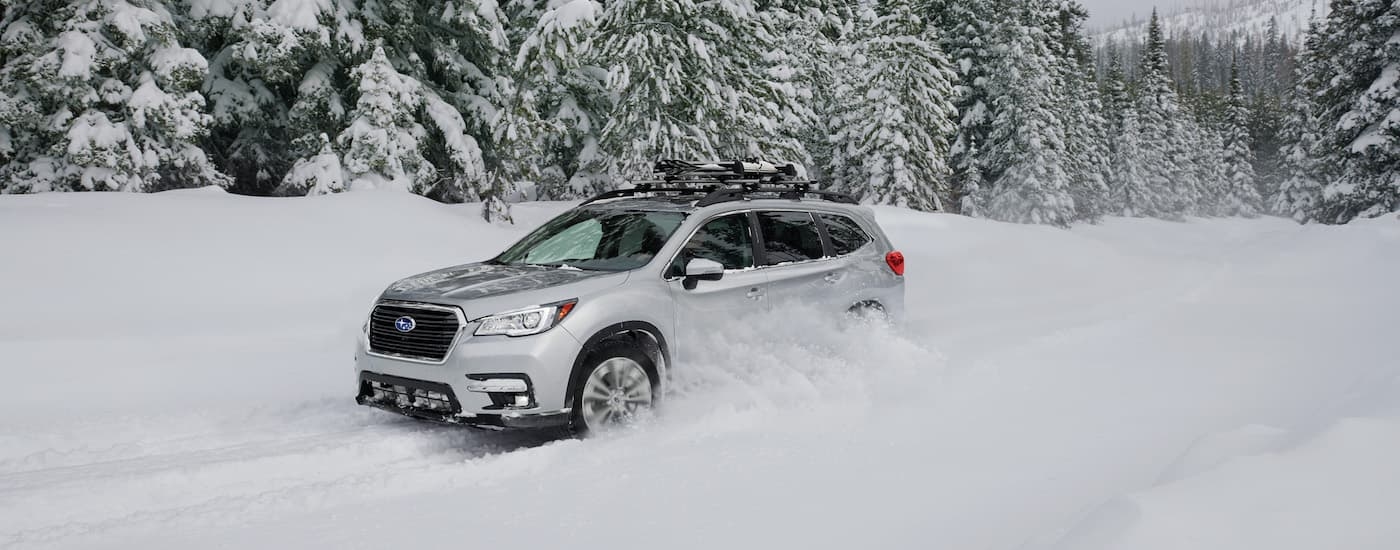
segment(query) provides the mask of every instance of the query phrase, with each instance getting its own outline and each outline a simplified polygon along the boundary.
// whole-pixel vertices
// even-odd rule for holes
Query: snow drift
[[[0,547],[289,547],[383,547],[413,541],[471,547],[790,548],[1392,548],[1400,543],[1391,515],[1400,494],[1400,366],[1392,335],[1400,319],[1400,223],[1391,217],[1338,227],[1299,226],[1279,219],[1163,221],[1119,219],[1067,231],[881,208],[879,218],[908,259],[909,321],[897,330],[833,324],[801,313],[753,320],[705,336],[711,358],[677,368],[677,392],[651,424],[616,436],[580,441],[429,426],[353,405],[350,344],[373,298],[386,283],[409,273],[487,257],[568,204],[517,204],[515,226],[485,224],[473,206],[444,206],[409,195],[370,192],[297,199],[245,198],[205,190],[146,195],[110,194],[0,196],[0,358],[7,390],[0,404]]]

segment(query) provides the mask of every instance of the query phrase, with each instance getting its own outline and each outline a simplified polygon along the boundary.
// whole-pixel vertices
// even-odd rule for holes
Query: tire
[[[656,370],[651,359],[644,353],[630,346],[615,344],[601,348],[591,355],[582,372],[573,401],[572,427],[575,432],[584,435],[601,433],[633,424],[650,413],[659,400]]]
[[[869,301],[856,304],[852,306],[847,310],[846,315],[848,322],[867,323],[877,322],[886,324],[890,323],[890,317],[883,305],[877,302]]]

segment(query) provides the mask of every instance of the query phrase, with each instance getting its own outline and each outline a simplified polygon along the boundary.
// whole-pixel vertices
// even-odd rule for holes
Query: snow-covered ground
[[[713,336],[714,360],[678,368],[682,390],[659,419],[635,431],[585,442],[434,427],[353,405],[350,346],[365,312],[381,286],[404,274],[489,256],[567,204],[517,204],[515,226],[486,226],[472,206],[444,206],[404,194],[362,193],[304,199],[244,198],[204,190],[159,194],[60,194],[0,197],[0,547],[469,548],[978,548],[1285,549],[1400,548],[1400,347],[1400,223],[1394,216],[1337,227],[1301,226],[1278,219],[1171,222],[1120,219],[1067,231],[885,209],[878,214],[908,260],[910,321],[900,332],[828,326],[801,315],[758,321]]]

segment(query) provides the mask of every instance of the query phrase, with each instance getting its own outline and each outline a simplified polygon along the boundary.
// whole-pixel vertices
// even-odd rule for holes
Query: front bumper
[[[356,398],[358,404],[373,407],[418,419],[449,424],[455,424],[492,429],[529,429],[562,427],[569,424],[569,410],[543,413],[522,413],[517,411],[494,413],[462,414],[460,405],[450,386],[434,382],[408,379],[363,371],[360,375],[360,390]]]
[[[582,344],[562,326],[537,335],[514,338],[503,336],[475,337],[469,333],[475,326],[468,326],[442,364],[431,364],[375,355],[368,352],[368,342],[362,339],[356,353],[357,403],[425,420],[490,428],[539,428],[561,426],[568,423],[571,411],[566,393],[570,376]],[[508,391],[517,390],[523,381],[526,392]]]

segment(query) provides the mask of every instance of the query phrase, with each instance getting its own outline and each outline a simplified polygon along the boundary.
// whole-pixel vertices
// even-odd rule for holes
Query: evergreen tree
[[[414,113],[421,105],[421,87],[417,81],[398,72],[389,62],[382,48],[377,46],[369,59],[351,72],[358,82],[359,97],[349,125],[337,139],[344,153],[344,165],[351,188],[368,189],[382,189],[421,192],[432,183],[436,175],[432,164],[423,157],[423,143],[427,131],[415,120]]]
[[[355,20],[362,22],[365,41],[383,44],[386,57],[396,71],[418,83],[421,101],[406,106],[425,131],[421,141],[423,158],[430,164],[436,177],[420,182],[419,193],[443,202],[484,201],[488,219],[494,214],[505,215],[503,199],[512,193],[507,178],[495,177],[488,171],[499,166],[499,151],[492,150],[492,126],[504,101],[501,95],[504,77],[501,64],[509,46],[504,23],[505,17],[495,1],[483,0],[444,3],[431,0],[362,0]],[[374,48],[365,47],[352,58],[361,63]]]
[[[954,104],[957,114],[957,130],[950,148],[950,187],[952,198],[949,206],[952,211],[971,216],[984,216],[979,200],[985,187],[983,150],[991,125],[988,83],[988,73],[994,56],[990,37],[997,14],[992,0],[967,0],[950,2],[933,12],[942,14],[938,26],[944,30],[941,48],[949,54],[958,75],[954,89]]]
[[[1282,96],[1270,91],[1265,91],[1255,95],[1253,99],[1248,101],[1247,110],[1250,116],[1247,129],[1250,136],[1251,151],[1254,159],[1253,168],[1256,175],[1255,179],[1257,192],[1261,197],[1271,197],[1277,193],[1278,186],[1283,177],[1281,173],[1281,139],[1283,119],[1285,115]]]
[[[1110,182],[1111,203],[1117,213],[1126,216],[1148,216],[1153,210],[1153,192],[1147,186],[1148,181],[1144,164],[1145,156],[1142,144],[1142,134],[1136,109],[1130,108],[1123,115],[1122,127],[1117,136],[1115,149],[1111,162],[1113,178]]]
[[[1224,149],[1224,139],[1220,132],[1208,126],[1202,126],[1199,135],[1199,146],[1195,147],[1193,153],[1193,165],[1196,181],[1200,184],[1202,191],[1195,208],[1195,214],[1211,216],[1231,215],[1226,206],[1227,202],[1225,194],[1229,188]]]
[[[593,163],[597,152],[597,139],[608,105],[601,69],[588,63],[597,13],[602,8],[593,0],[567,0],[536,15],[532,9],[511,16],[511,27],[529,29],[513,44],[514,56],[509,85],[504,87],[505,104],[494,124],[494,139],[500,154],[500,175],[518,186],[533,185],[534,197],[542,199],[574,198],[601,190],[606,180],[580,169]]]
[[[1108,141],[1110,157],[1116,152],[1119,141],[1116,137],[1122,135],[1124,128],[1124,119],[1128,111],[1134,108],[1129,91],[1123,66],[1123,58],[1114,44],[1110,43],[1107,49],[1108,64],[1101,81],[1101,94],[1107,128],[1107,132],[1111,139]]]
[[[1301,223],[1314,220],[1322,195],[1321,169],[1316,160],[1319,151],[1320,129],[1315,109],[1314,99],[1325,76],[1319,66],[1321,62],[1317,49],[1323,38],[1314,18],[1306,31],[1304,44],[1297,57],[1295,87],[1291,92],[1290,101],[1283,127],[1282,167],[1285,177],[1273,199],[1272,211],[1292,218]]]
[[[203,87],[213,121],[210,134],[203,144],[224,172],[234,178],[230,190],[248,194],[297,193],[301,190],[287,185],[284,176],[297,159],[308,159],[320,153],[322,134],[334,136],[344,128],[346,111],[344,95],[350,82],[341,53],[363,47],[363,43],[349,39],[340,30],[354,27],[347,18],[351,7],[338,0],[303,5],[303,9],[290,9],[291,3],[252,0],[243,2],[193,2],[186,18],[193,38],[208,53],[209,71]]]
[[[1138,71],[1137,95],[1135,103],[1141,137],[1142,171],[1145,179],[1143,193],[1136,197],[1131,207],[1135,214],[1156,217],[1177,217],[1184,212],[1190,190],[1179,187],[1175,178],[1177,174],[1173,164],[1173,156],[1181,142],[1178,133],[1180,111],[1169,74],[1165,45],[1158,17],[1154,10],[1148,29],[1148,37]]]
[[[987,217],[1006,221],[1066,226],[1075,219],[1075,205],[1069,189],[1069,178],[1065,170],[1063,126],[1056,113],[1060,90],[1056,80],[1045,25],[1050,19],[1036,0],[1007,0],[1002,7],[1010,16],[997,26],[993,39],[999,46],[988,77],[992,114],[992,129],[987,141],[987,164],[1000,170],[993,176],[990,172],[991,186],[981,189]]]
[[[1220,213],[1224,215],[1253,217],[1259,215],[1261,208],[1261,201],[1255,186],[1253,164],[1253,156],[1250,145],[1250,138],[1246,125],[1250,116],[1236,66],[1232,71],[1231,89],[1226,116],[1223,127],[1223,144],[1225,176],[1224,189],[1220,196]]]
[[[1059,111],[1065,134],[1065,167],[1069,180],[1069,187],[1076,209],[1075,220],[1096,221],[1113,208],[1109,203],[1107,179],[1109,160],[1107,122],[1104,118],[1098,88],[1093,81],[1091,48],[1083,33],[1083,25],[1089,14],[1078,2],[1069,1],[1058,4],[1054,37],[1055,73],[1061,87]]]
[[[1165,193],[1163,203],[1169,218],[1175,219],[1185,215],[1202,215],[1207,214],[1203,207],[1208,190],[1205,182],[1198,178],[1200,171],[1195,164],[1203,155],[1198,150],[1208,142],[1207,129],[1186,109],[1179,109],[1175,118],[1170,120],[1169,140],[1165,160],[1166,164],[1161,171],[1167,173],[1170,184]]]
[[[808,176],[815,179],[831,180],[828,168],[832,166],[835,146],[829,139],[834,130],[833,125],[839,115],[837,101],[838,73],[847,66],[854,51],[854,2],[847,0],[787,0],[771,3],[760,2],[760,20],[776,39],[775,49],[767,54],[766,77],[787,96],[793,99],[791,112],[780,121],[783,136],[800,144],[806,155]]]
[[[327,136],[323,133],[320,137],[322,143],[320,151],[316,156],[297,160],[284,179],[283,184],[292,194],[321,195],[341,192],[347,189],[344,172],[339,156],[332,148]]]
[[[1319,145],[1321,160],[1335,176],[1326,185],[1315,219],[1329,223],[1344,223],[1358,217],[1376,216],[1400,209],[1400,140],[1400,45],[1395,38],[1400,29],[1400,5],[1380,0],[1337,0],[1332,3],[1320,44],[1321,63],[1311,68],[1332,75],[1325,80],[1317,94],[1319,122],[1328,130],[1322,134]]]
[[[617,102],[600,138],[597,172],[617,179],[648,175],[652,162],[659,158],[737,158],[755,156],[780,162],[801,161],[807,157],[799,142],[785,135],[782,118],[800,109],[783,87],[762,80],[766,62],[764,53],[775,49],[773,38],[755,16],[753,4],[747,0],[696,3],[688,0],[638,0],[606,4],[599,21],[594,58],[612,63],[607,83]]]
[[[198,51],[183,46],[175,19],[161,3],[148,0],[92,0],[72,2],[36,2],[7,13],[0,47],[5,63],[0,68],[0,119],[8,128],[0,137],[0,191],[15,192],[102,190],[149,191],[209,185],[227,185],[227,178],[216,169],[199,145],[210,123],[199,88],[207,70],[207,61]]]
[[[941,210],[949,191],[942,185],[947,176],[947,142],[943,136],[953,133],[954,108],[949,101],[954,74],[943,52],[937,47],[931,26],[918,16],[908,0],[882,0],[864,16],[866,32],[857,35],[857,45],[835,95],[839,98],[832,131],[833,161],[828,171],[840,187],[863,195],[866,203],[899,205],[921,210]]]

